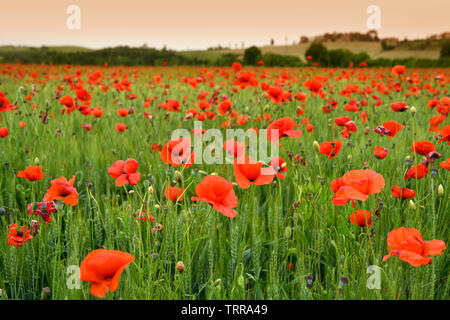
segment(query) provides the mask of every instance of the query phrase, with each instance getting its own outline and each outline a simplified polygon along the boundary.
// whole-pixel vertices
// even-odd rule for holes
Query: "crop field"
[[[239,62],[229,67],[142,67],[0,64],[0,299],[104,299],[108,300],[147,299],[394,299],[446,300],[450,298],[449,209],[450,132],[449,111],[450,69],[367,68],[363,65],[348,69],[243,67]]]

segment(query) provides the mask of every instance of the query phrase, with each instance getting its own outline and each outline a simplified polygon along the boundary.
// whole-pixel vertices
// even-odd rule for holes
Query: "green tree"
[[[327,66],[329,62],[329,55],[328,51],[324,45],[322,43],[318,42],[313,42],[308,48],[305,53],[306,60],[308,56],[311,56],[313,62],[318,62],[320,66]]]
[[[260,50],[257,47],[253,46],[248,48],[247,48],[244,53],[244,63],[247,65],[256,65],[259,60],[261,60],[262,56],[262,54]]]
[[[450,40],[446,40],[448,41],[443,42],[441,46],[440,56],[441,58],[450,57]]]

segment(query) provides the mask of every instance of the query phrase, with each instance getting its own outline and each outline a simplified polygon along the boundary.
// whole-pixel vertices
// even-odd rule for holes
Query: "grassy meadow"
[[[390,69],[361,68],[343,69],[308,68],[298,69],[256,67],[252,68],[157,67],[113,67],[0,64],[0,90],[9,102],[0,105],[0,127],[8,128],[8,134],[0,140],[0,209],[0,278],[1,299],[97,299],[90,291],[92,283],[80,281],[78,268],[89,253],[97,249],[121,250],[135,258],[122,272],[117,290],[106,293],[104,299],[450,299],[450,257],[448,248],[432,256],[432,263],[416,267],[396,256],[382,262],[388,251],[387,237],[392,230],[403,227],[417,229],[425,240],[441,240],[449,245],[449,171],[441,164],[450,156],[448,141],[438,142],[442,129],[448,125],[448,96],[450,69],[408,69],[397,74]],[[275,176],[270,183],[242,188],[237,184],[233,164],[194,164],[189,167],[168,165],[161,159],[161,150],[177,127],[192,130],[197,116],[206,111],[214,112],[202,122],[203,129],[265,129],[275,120],[290,116],[302,134],[299,138],[286,137],[280,138],[280,155],[286,162],[285,179]],[[383,176],[385,184],[380,192],[342,206],[333,204],[331,182],[351,171],[366,168]],[[203,201],[192,201],[196,188],[207,175],[217,175],[231,182],[237,198],[236,217],[228,218]],[[28,214],[27,204],[43,201],[53,180],[60,177],[75,178],[74,186],[79,197],[75,206],[56,201],[57,212],[51,213],[52,221],[46,224],[40,216]],[[140,183],[118,187],[108,171],[115,161],[130,158],[139,162]],[[414,141],[432,142],[441,157],[426,163],[429,172],[421,179],[404,178],[409,168],[424,162],[425,156],[410,151]],[[37,220],[40,230],[29,240],[18,245],[8,245],[9,225],[26,226],[32,231],[31,220]],[[342,141],[342,148],[332,160],[313,146],[332,140]],[[393,137],[381,136],[373,130],[389,120],[403,124],[403,129]],[[349,216],[360,208],[372,212],[371,225],[362,227],[350,221]],[[45,177],[37,182],[18,177],[18,172],[34,165],[41,167]],[[334,119],[348,115],[357,127],[346,139]],[[393,197],[391,186],[405,187],[416,191],[415,197],[408,199]],[[377,290],[367,285],[371,265],[379,266],[380,286]],[[182,200],[172,201],[163,196],[168,185],[184,189]],[[375,145],[388,149],[388,156],[381,160],[374,155]],[[390,106],[396,102],[405,102],[408,109],[396,113]],[[224,100],[230,100],[233,106],[221,116],[219,107]],[[70,110],[60,100],[69,94],[75,103]],[[441,122],[430,132],[430,118],[439,115]],[[168,100],[179,101],[179,111],[168,106]],[[277,87],[284,91],[282,99],[269,89]],[[142,211],[155,219],[139,220]],[[201,100],[209,104],[209,110],[198,107]],[[95,108],[104,110],[100,117],[92,115]],[[115,128],[120,122],[127,127],[123,132]],[[119,116],[118,109],[128,109],[127,115]]]

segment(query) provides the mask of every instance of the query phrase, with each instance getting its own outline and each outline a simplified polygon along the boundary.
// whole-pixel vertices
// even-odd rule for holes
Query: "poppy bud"
[[[352,160],[352,154],[349,154],[347,158],[349,162],[350,161]]]
[[[410,209],[415,210],[416,208],[416,207],[415,203],[411,200],[410,199],[409,204]]]
[[[181,261],[179,261],[176,266],[176,268],[179,273],[183,273],[185,269],[184,263]]]
[[[364,130],[364,134],[367,135],[370,133],[370,128],[368,127],[367,126]]]
[[[148,192],[149,194],[153,194],[154,193],[154,189],[153,186],[149,186],[148,188]]]
[[[441,183],[438,187],[438,194],[439,196],[443,196],[444,193],[444,189]]]
[[[416,112],[417,111],[415,107],[413,105],[413,108],[412,106],[410,110],[413,117],[415,116]]]
[[[313,144],[314,150],[317,152],[319,152],[320,148],[320,146],[318,142],[316,141],[314,141]]]
[[[155,209],[160,209],[160,206],[157,204],[155,204],[154,208],[155,206]]]
[[[35,165],[39,165],[39,159],[37,156],[34,160]]]
[[[134,194],[134,190],[130,190],[129,193],[130,194]]]
[[[49,287],[45,287],[42,289],[41,296],[41,300],[46,300],[49,296],[51,292],[50,288]]]
[[[285,234],[286,238],[290,239],[288,238],[290,238],[292,234],[292,230],[290,226],[287,226],[285,229]]]
[[[4,208],[0,208],[0,216],[2,216],[6,215],[6,210]]]
[[[178,184],[183,185],[184,180],[182,175],[177,169],[175,172],[175,178]]]
[[[267,112],[269,110],[270,106],[269,105],[265,105],[264,108],[264,112]]]
[[[217,286],[221,284],[221,279],[219,278],[220,279],[216,279],[214,283],[214,286]]]

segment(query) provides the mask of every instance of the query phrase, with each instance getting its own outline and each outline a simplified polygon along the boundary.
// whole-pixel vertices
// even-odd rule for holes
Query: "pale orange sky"
[[[285,44],[286,35],[289,44],[298,40],[301,35],[313,36],[329,32],[367,31],[366,22],[368,15],[365,9],[370,5],[378,5],[381,9],[381,28],[379,32],[380,37],[420,38],[450,30],[450,0],[345,0],[335,1],[307,0],[167,0],[163,1],[111,0],[40,0],[36,1],[12,0],[1,0],[0,11],[0,45],[75,45],[97,48],[120,45],[140,46],[147,42],[149,47],[161,48],[164,44],[171,49],[202,49],[218,45],[234,47],[244,42],[245,46],[269,44],[271,38],[275,39],[275,44]],[[66,8],[73,3],[81,8],[81,30],[69,30],[66,26],[67,15]]]

